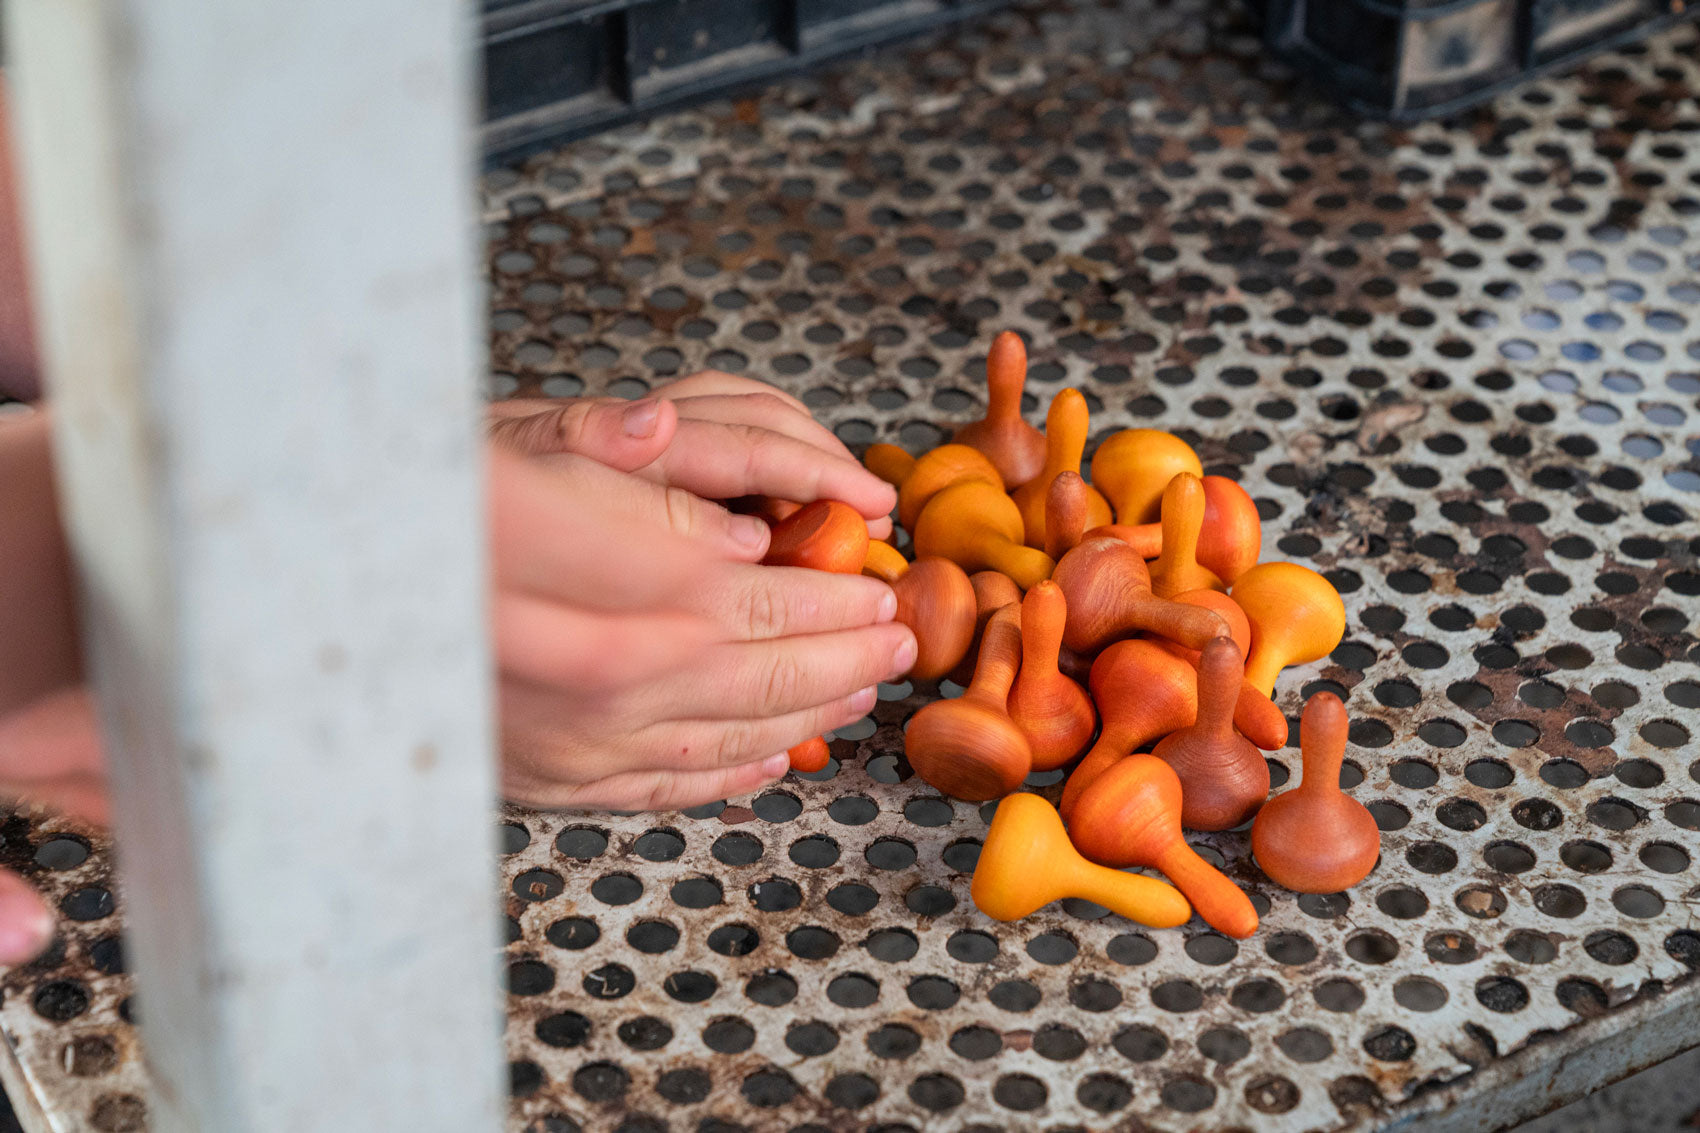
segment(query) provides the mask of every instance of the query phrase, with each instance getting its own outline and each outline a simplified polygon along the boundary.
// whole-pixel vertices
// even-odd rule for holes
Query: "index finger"
[[[767,428],[812,445],[832,455],[853,459],[853,454],[833,432],[820,423],[799,404],[780,397],[777,390],[771,392],[731,395],[694,396],[675,400],[674,404],[681,418]]]
[[[849,457],[832,455],[815,446],[766,428],[737,424],[719,424],[681,418],[674,443],[651,465],[667,482],[711,499],[730,499],[750,495],[766,495],[806,504],[821,499],[841,500],[869,520],[886,519],[896,502],[896,491]]]

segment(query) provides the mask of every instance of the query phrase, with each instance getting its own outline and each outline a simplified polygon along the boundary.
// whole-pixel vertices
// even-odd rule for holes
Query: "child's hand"
[[[654,398],[628,403],[616,399],[514,400],[491,406],[491,436],[517,451],[536,456],[573,452],[709,499],[723,500],[752,495],[768,495],[801,503],[838,498],[864,514],[874,538],[889,536],[895,490],[866,471],[832,433],[814,421],[802,404],[768,385],[709,371],[659,389]]]
[[[92,702],[85,686],[75,686],[40,697],[24,707],[0,715],[0,797],[24,801],[104,827],[110,820],[102,747]],[[0,965],[20,964],[34,958],[51,942],[55,928],[54,914],[26,879],[8,870],[0,870]]]
[[[751,791],[785,773],[787,747],[860,718],[873,706],[876,684],[908,669],[916,647],[908,629],[894,622],[895,598],[885,584],[863,577],[756,565],[768,545],[765,525],[674,489],[629,476],[577,454],[530,461],[491,445],[489,490],[495,594],[494,631],[500,671],[504,793],[522,803],[555,807],[678,808]]]

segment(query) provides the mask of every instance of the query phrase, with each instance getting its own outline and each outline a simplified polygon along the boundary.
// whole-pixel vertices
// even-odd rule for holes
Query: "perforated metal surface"
[[[514,1129],[953,1128],[1340,1129],[1378,1125],[1442,1102],[1504,1088],[1663,1005],[1693,1004],[1700,947],[1693,912],[1700,844],[1700,654],[1700,527],[1700,151],[1700,38],[1686,28],[1455,123],[1400,130],[1354,124],[1303,95],[1227,15],[1206,6],[1058,3],[1004,14],[978,32],[562,151],[490,180],[494,393],[625,394],[708,365],[769,377],[800,395],[854,447],[879,438],[924,448],[979,405],[984,346],[1006,326],[1030,335],[1037,400],[1068,383],[1088,392],[1098,430],[1156,424],[1194,440],[1210,470],[1240,478],[1264,511],[1267,555],[1314,564],[1345,593],[1348,637],[1328,661],[1284,674],[1276,698],[1291,715],[1316,687],[1342,693],[1354,719],[1345,781],[1384,826],[1382,864],[1348,896],[1295,898],[1260,876],[1239,833],[1199,837],[1265,913],[1260,934],[1238,945],[1199,928],[1148,932],[1074,903],[1001,927],[972,910],[967,879],[990,810],[946,801],[907,775],[900,728],[921,699],[900,686],[836,742],[830,771],[732,804],[667,817],[505,814],[502,895],[507,907]],[[38,877],[80,913],[55,957],[7,976],[0,1020],[63,1128],[138,1129],[142,1072],[111,955],[105,852]],[[57,825],[12,822],[2,852],[26,867]],[[1649,1055],[1630,1035],[1596,1077]],[[1292,748],[1275,754],[1278,782],[1298,766]]]

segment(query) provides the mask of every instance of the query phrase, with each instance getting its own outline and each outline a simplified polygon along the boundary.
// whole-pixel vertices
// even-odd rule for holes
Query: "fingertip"
[[[651,398],[657,402],[657,417],[653,437],[659,447],[664,448],[672,442],[676,433],[679,421],[677,405],[673,401],[660,398]]]
[[[897,492],[895,488],[866,470],[862,469],[863,474],[871,484],[867,493],[870,504],[873,510],[865,514],[871,523],[884,519],[889,524],[890,515],[897,505]]]
[[[790,758],[788,753],[783,752],[768,757],[760,762],[757,768],[764,781],[776,780],[784,776],[790,768]]]
[[[595,416],[584,427],[576,444],[569,442],[560,446],[568,451],[575,451],[624,472],[633,472],[655,461],[671,443],[677,420],[675,407],[653,396],[630,402],[618,402],[596,405],[589,411]]]
[[[909,672],[914,665],[918,654],[918,643],[912,631],[906,626],[902,626],[903,632],[891,655],[891,668],[892,678],[895,679]]]
[[[755,516],[735,515],[729,517],[729,533],[732,541],[741,556],[752,562],[759,561],[767,554],[771,539],[771,530],[767,523]]]
[[[656,398],[650,397],[633,401],[618,410],[620,431],[628,438],[635,440],[648,440],[656,434],[662,403]]]

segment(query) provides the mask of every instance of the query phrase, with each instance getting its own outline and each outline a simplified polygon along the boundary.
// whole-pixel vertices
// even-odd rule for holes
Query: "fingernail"
[[[895,617],[897,606],[897,599],[894,592],[888,589],[882,597],[878,606],[877,621],[882,623],[892,621]]]
[[[877,686],[870,686],[854,693],[850,699],[850,706],[852,711],[864,713],[872,709],[877,700]]]
[[[626,436],[635,439],[647,439],[655,434],[659,418],[660,404],[658,400],[653,398],[646,398],[633,403],[622,412],[622,430]]]
[[[790,763],[788,753],[781,753],[769,757],[761,763],[760,768],[763,775],[768,778],[780,778],[789,770]]]
[[[770,531],[766,523],[760,519],[752,516],[732,516],[731,521],[731,533],[735,542],[750,551],[764,551],[770,537]]]
[[[917,644],[912,635],[906,635],[893,654],[892,663],[897,674],[901,675],[908,672],[914,665],[917,654]]]

